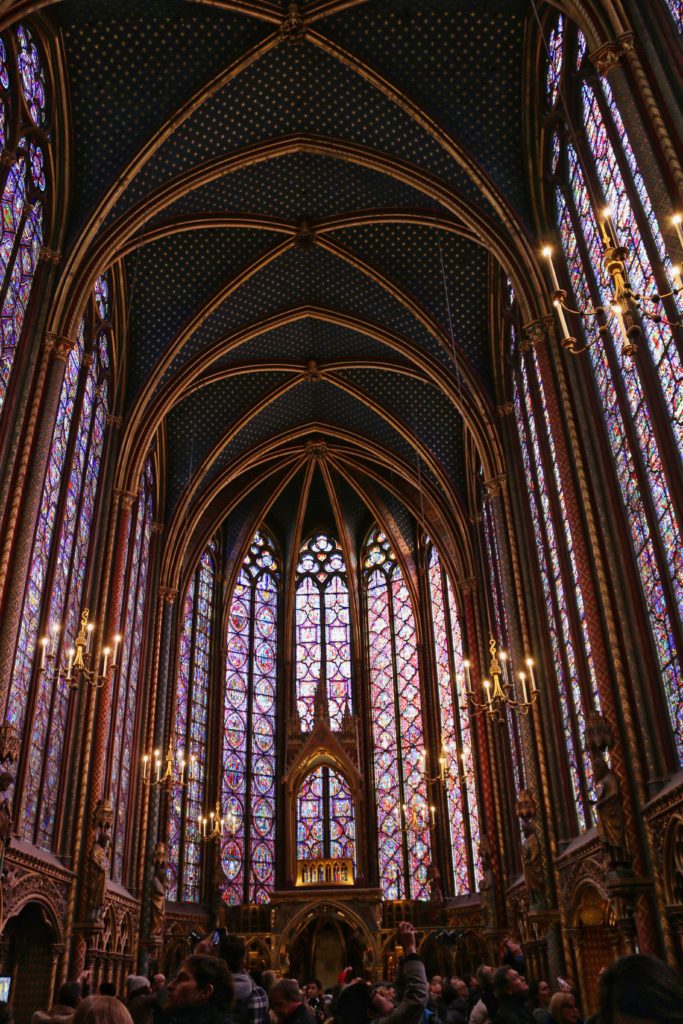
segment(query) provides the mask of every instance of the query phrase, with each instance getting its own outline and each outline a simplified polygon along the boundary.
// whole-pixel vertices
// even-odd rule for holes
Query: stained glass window
[[[355,819],[352,793],[347,781],[341,773],[326,765],[320,765],[305,778],[297,795],[297,861],[308,861],[323,858],[346,858],[355,861]]]
[[[215,544],[211,543],[201,556],[197,569],[188,587],[184,602],[174,709],[173,744],[176,762],[188,764],[186,786],[176,785],[171,788],[168,840],[168,899],[197,903],[200,899],[202,841],[199,835],[199,819],[207,813],[205,802],[205,773],[211,648],[216,562]]]
[[[451,582],[441,563],[436,549],[432,545],[429,556],[429,584],[435,657],[436,661],[441,746],[440,753],[445,771],[445,785],[449,815],[449,835],[456,896],[477,890],[477,883],[482,874],[478,804],[476,790],[474,756],[469,717],[461,708],[466,703],[464,665],[460,626]]]
[[[387,537],[377,528],[368,539],[364,555],[364,573],[367,613],[374,770],[377,809],[379,869],[380,885],[385,899],[429,899],[428,872],[431,853],[430,810],[422,756],[425,744],[415,622],[410,593]]]
[[[583,325],[591,345],[588,356],[604,420],[631,541],[680,762],[683,763],[683,671],[680,660],[683,607],[683,536],[670,483],[680,477],[683,448],[683,368],[673,331],[665,323],[643,318],[640,361],[649,360],[653,372],[644,374],[625,357],[611,327],[598,335],[593,320],[584,320]],[[602,79],[600,87],[588,77],[590,69],[579,62],[580,71],[573,84],[582,111],[588,160],[582,163],[573,145],[561,142],[555,133],[553,146],[561,153],[556,163],[555,213],[567,266],[573,302],[586,308],[612,303],[602,267],[604,249],[595,210],[608,203],[620,241],[628,247],[627,267],[635,291],[646,295],[656,288],[652,270],[659,261],[671,272],[661,232],[626,130],[608,84]]]
[[[142,666],[151,542],[154,517],[154,474],[152,458],[148,457],[141,480],[139,496],[132,516],[127,551],[126,588],[122,598],[121,633],[123,638],[118,658],[119,667],[113,681],[111,732],[109,746],[111,762],[109,773],[109,791],[112,795],[114,810],[111,865],[112,877],[117,881],[123,881],[126,827],[129,816],[136,722],[139,704],[138,698]],[[102,311],[108,307],[102,296],[106,294],[106,282],[102,282],[102,287],[96,297],[98,309]]]
[[[24,735],[25,780],[18,817],[20,832],[27,839],[49,849],[53,843],[56,814],[60,795],[61,765],[69,708],[70,691],[62,679],[53,679],[52,667],[65,666],[79,627],[86,571],[91,545],[108,405],[107,349],[109,325],[101,320],[92,299],[78,330],[78,341],[67,359],[24,596],[20,629],[11,676],[6,716]],[[41,671],[42,654],[41,635],[50,637],[45,671]],[[27,729],[30,706],[31,722]]]
[[[252,541],[237,579],[231,599],[227,631],[223,750],[222,809],[237,823],[237,827],[222,839],[222,865],[226,883],[223,888],[223,899],[230,904],[267,902],[274,885],[275,841],[276,698],[278,641],[278,587],[280,576],[279,560],[272,541],[263,531],[258,531]]]
[[[548,38],[547,89],[547,96],[550,106],[554,106],[557,100],[561,80],[563,56],[563,17],[560,15]]]
[[[45,76],[40,55],[29,29],[21,24],[16,31],[17,62],[14,68],[8,60],[8,46],[0,37],[0,146],[6,148],[10,139],[15,138],[18,124],[24,133],[17,145],[14,162],[7,170],[0,169],[2,232],[0,236],[0,413],[3,409],[12,371],[25,320],[30,294],[44,236],[44,199],[49,190],[45,164],[45,148],[48,144]]]
[[[683,4],[682,0],[666,0],[666,2],[677,29],[679,33],[683,34]]]
[[[326,699],[331,729],[340,730],[345,712],[352,712],[350,631],[349,618],[349,596],[343,555],[338,542],[324,534],[317,534],[302,547],[297,568],[296,601],[296,679],[297,707],[303,731],[309,731],[313,728],[315,698],[321,686]]]

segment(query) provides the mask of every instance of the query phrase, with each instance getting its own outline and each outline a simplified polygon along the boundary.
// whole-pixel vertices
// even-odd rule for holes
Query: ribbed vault
[[[479,462],[487,478],[501,472],[496,343],[492,296],[504,273],[512,278],[527,319],[537,317],[540,276],[531,236],[527,170],[522,161],[524,65],[530,10],[527,0],[318,0],[300,5],[261,0],[124,0],[29,4],[60,28],[72,107],[75,180],[69,236],[60,242],[64,257],[49,328],[72,336],[91,281],[109,267],[125,282],[118,333],[122,371],[117,401],[123,424],[115,485],[134,492],[150,444],[165,452],[164,508],[168,534],[161,580],[179,587],[202,545],[219,527],[225,531],[231,573],[258,522],[267,522],[292,559],[305,525],[332,529],[347,549],[347,563],[373,521],[385,528],[415,585],[411,554],[418,528],[438,537],[455,578],[475,571],[469,540],[468,476]]]

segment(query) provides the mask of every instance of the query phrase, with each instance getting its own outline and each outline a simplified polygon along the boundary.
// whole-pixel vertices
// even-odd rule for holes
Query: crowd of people
[[[194,952],[181,963],[175,977],[130,975],[126,980],[124,999],[118,1000],[112,984],[102,983],[97,994],[89,994],[87,977],[61,986],[57,1003],[49,1010],[34,1013],[32,1024],[365,1024],[368,1020],[382,1024],[583,1024],[576,994],[569,979],[557,978],[556,993],[545,979],[527,979],[523,951],[510,940],[505,942],[500,966],[482,964],[472,978],[428,976],[417,952],[414,927],[402,921],[395,939],[404,951],[396,979],[373,983],[345,969],[335,987],[325,990],[317,979],[302,982],[293,978],[279,978],[270,970],[254,976],[246,970],[244,940],[219,930],[199,942]],[[665,963],[649,956],[634,955],[620,958],[602,973],[599,982],[599,1010],[585,1024],[683,1024],[683,978]],[[0,1024],[13,1024],[10,1005],[0,1003]]]

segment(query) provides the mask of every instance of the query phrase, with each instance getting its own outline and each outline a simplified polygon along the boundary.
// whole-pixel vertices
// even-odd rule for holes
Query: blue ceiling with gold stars
[[[531,220],[523,158],[522,76],[528,0],[313,0],[298,4],[261,0],[63,0],[46,8],[61,34],[67,71],[74,168],[66,257],[96,250],[104,266],[121,265],[127,293],[122,298],[124,436],[163,440],[166,519],[172,521],[184,493],[205,501],[202,529],[214,514],[235,543],[268,503],[268,488],[279,487],[266,519],[282,543],[289,543],[308,465],[317,461],[304,521],[342,509],[349,535],[359,544],[380,506],[406,546],[414,544],[416,509],[400,489],[418,485],[422,515],[438,507],[440,519],[466,507],[465,430],[498,430],[494,406],[489,285],[494,267],[489,231],[506,223],[527,231]]]

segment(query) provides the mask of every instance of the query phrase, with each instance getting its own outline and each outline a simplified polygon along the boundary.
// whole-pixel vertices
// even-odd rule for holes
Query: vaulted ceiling
[[[65,271],[82,280],[108,266],[123,267],[127,295],[121,325],[124,347],[120,485],[133,484],[150,441],[160,437],[166,460],[165,514],[170,536],[167,573],[178,575],[189,535],[199,542],[227,518],[228,549],[238,548],[264,517],[284,545],[293,539],[297,517],[314,528],[340,516],[351,541],[379,517],[398,548],[409,549],[415,518],[436,534],[462,568],[467,561],[466,484],[468,443],[491,471],[498,445],[492,365],[491,287],[509,236],[526,237],[530,221],[523,147],[523,67],[528,8],[527,0],[311,0],[298,6],[260,0],[69,0],[51,6],[48,15],[62,32],[71,113],[74,172]]]

